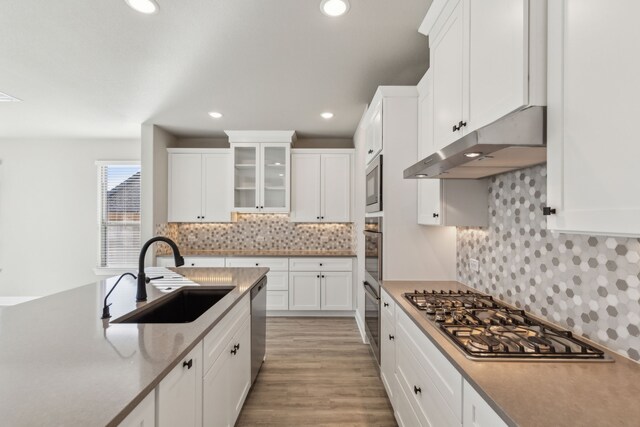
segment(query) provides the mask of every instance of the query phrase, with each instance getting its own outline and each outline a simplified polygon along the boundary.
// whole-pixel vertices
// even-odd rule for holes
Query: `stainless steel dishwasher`
[[[266,291],[267,279],[266,277],[251,290],[251,371],[252,385],[255,380],[265,358],[266,344]]]

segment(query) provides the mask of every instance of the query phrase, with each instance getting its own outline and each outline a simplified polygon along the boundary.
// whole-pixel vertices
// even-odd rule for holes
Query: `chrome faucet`
[[[144,264],[146,253],[151,244],[155,242],[160,241],[167,243],[172,249],[176,267],[184,265],[184,259],[181,255],[178,247],[175,242],[168,238],[159,236],[150,239],[142,247],[139,258],[139,267],[137,279],[137,287],[136,302],[147,301],[146,284],[148,281],[144,272]]]

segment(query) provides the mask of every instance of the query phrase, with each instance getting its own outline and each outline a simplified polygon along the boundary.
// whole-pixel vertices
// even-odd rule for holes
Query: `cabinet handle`
[[[417,396],[418,393],[421,393],[421,388],[414,385],[414,392]]]
[[[553,214],[556,214],[556,210],[557,209],[546,206],[548,207],[543,207],[543,215],[545,216],[549,216]]]
[[[191,369],[193,364],[193,360],[191,359],[188,360],[190,361],[184,361],[183,363],[183,367],[187,367],[187,369]]]
[[[239,344],[235,344],[234,347],[235,350],[239,350],[240,348],[240,344],[238,343]]]
[[[390,305],[386,302],[384,302],[383,305],[384,307],[388,307]]]
[[[368,150],[368,154],[372,154],[374,150],[373,149],[369,149],[371,150]]]
[[[455,132],[459,130],[458,126],[454,124],[452,128],[452,132]]]
[[[437,213],[433,213],[433,218],[438,218],[439,216],[439,214]]]
[[[395,338],[395,336],[390,334],[389,335],[389,340],[394,340]]]
[[[236,355],[237,353],[237,349],[233,348],[231,351],[232,356],[233,355]]]
[[[459,127],[460,128],[465,127],[467,126],[467,122],[464,121],[460,121],[458,125]]]

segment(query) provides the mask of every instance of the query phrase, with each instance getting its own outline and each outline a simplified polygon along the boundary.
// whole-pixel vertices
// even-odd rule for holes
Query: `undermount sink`
[[[180,289],[175,291],[160,302],[148,306],[142,309],[123,316],[113,321],[113,323],[189,323],[194,321],[231,291],[233,287],[227,288],[205,289]]]

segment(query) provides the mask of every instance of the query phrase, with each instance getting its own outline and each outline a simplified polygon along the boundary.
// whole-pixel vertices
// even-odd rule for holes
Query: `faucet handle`
[[[158,276],[156,277],[147,277],[146,276],[145,281],[147,284],[149,283],[153,280],[157,280],[162,279],[165,277],[163,276]]]

